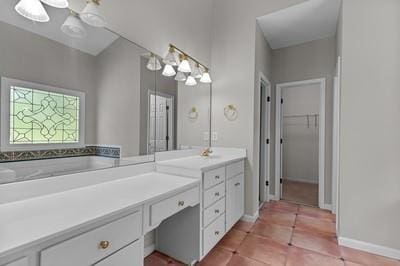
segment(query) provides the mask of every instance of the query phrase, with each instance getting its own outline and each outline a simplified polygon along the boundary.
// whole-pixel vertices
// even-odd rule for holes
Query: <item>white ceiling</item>
[[[290,46],[328,37],[334,36],[336,32],[338,18],[340,6],[340,0],[310,0],[303,3],[257,18],[257,21],[272,49],[276,49]]]
[[[70,13],[68,9],[59,9],[46,6],[45,7],[50,17],[50,22],[45,23],[33,22],[19,15],[14,9],[14,7],[19,0],[12,0],[10,1],[3,1],[0,10],[0,21],[10,24],[28,31],[42,36],[72,48],[77,49],[83,52],[96,56],[115,41],[119,36],[105,29],[92,27],[83,23],[88,35],[82,39],[69,37],[62,32],[60,28]]]

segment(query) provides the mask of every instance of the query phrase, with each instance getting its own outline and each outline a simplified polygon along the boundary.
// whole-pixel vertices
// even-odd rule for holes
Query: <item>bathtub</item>
[[[43,178],[60,175],[63,175],[86,171],[97,170],[113,167],[119,165],[119,159],[110,158],[94,156],[85,156],[83,157],[78,157],[62,158],[39,160],[15,162],[0,163],[0,184]]]

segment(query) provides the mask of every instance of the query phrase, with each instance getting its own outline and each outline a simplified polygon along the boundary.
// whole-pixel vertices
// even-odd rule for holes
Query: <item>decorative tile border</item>
[[[82,148],[60,149],[39,150],[27,151],[1,152],[0,153],[0,163],[5,162],[25,161],[30,160],[50,159],[57,158],[75,157],[82,156],[100,156],[114,158],[120,158],[120,148],[116,147],[98,146],[93,145]]]

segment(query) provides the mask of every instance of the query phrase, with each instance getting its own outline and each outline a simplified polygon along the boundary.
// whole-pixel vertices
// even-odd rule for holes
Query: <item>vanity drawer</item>
[[[204,173],[204,188],[205,190],[211,187],[224,181],[225,179],[225,167],[221,167],[213,170],[208,171]]]
[[[222,183],[218,185],[205,191],[204,194],[203,202],[204,204],[203,208],[207,208],[215,202],[225,196],[225,183]]]
[[[94,266],[142,266],[143,264],[143,256],[142,251],[143,249],[142,242],[138,240],[137,241],[122,249],[101,261],[95,264]]]
[[[41,252],[41,266],[72,266],[84,266],[91,265],[118,250],[137,239],[141,236],[142,222],[142,216],[140,211],[110,223],[61,243],[46,249]]]
[[[218,242],[224,235],[225,233],[225,217],[226,216],[222,215],[215,221],[206,228],[203,231],[203,255],[206,255]]]
[[[227,165],[226,170],[227,179],[233,178],[234,177],[240,174],[244,173],[244,160],[241,160],[241,161]]]
[[[199,203],[199,187],[196,187],[189,190],[163,200],[154,204],[150,205],[150,225],[153,226],[158,225],[161,221],[170,216],[176,213],[189,206],[193,206]]]
[[[225,197],[224,197],[203,211],[203,226],[205,227],[207,226],[218,217],[224,213],[225,211]]]

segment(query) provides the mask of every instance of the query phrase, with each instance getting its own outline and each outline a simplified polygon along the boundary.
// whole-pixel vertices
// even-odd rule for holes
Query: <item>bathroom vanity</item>
[[[193,264],[203,258],[243,214],[244,198],[244,165],[245,151],[238,149],[232,156],[232,150],[221,150],[209,157],[194,155],[157,161],[146,166],[148,172],[129,177],[129,172],[136,172],[135,168],[144,166],[126,166],[125,175],[95,183],[75,186],[60,190],[60,180],[56,193],[43,192],[41,195],[27,196],[0,205],[0,266],[24,266],[115,265],[124,266],[143,265],[144,253],[144,235],[152,230],[156,231],[155,249],[165,253],[188,264]],[[21,183],[21,191],[33,188],[36,182],[44,182],[44,180],[33,180]],[[105,171],[120,171],[120,168],[90,172],[91,175]],[[14,193],[18,193],[18,183],[9,185],[14,187]],[[51,183],[62,176],[45,180]],[[85,178],[85,172],[80,178]]]

